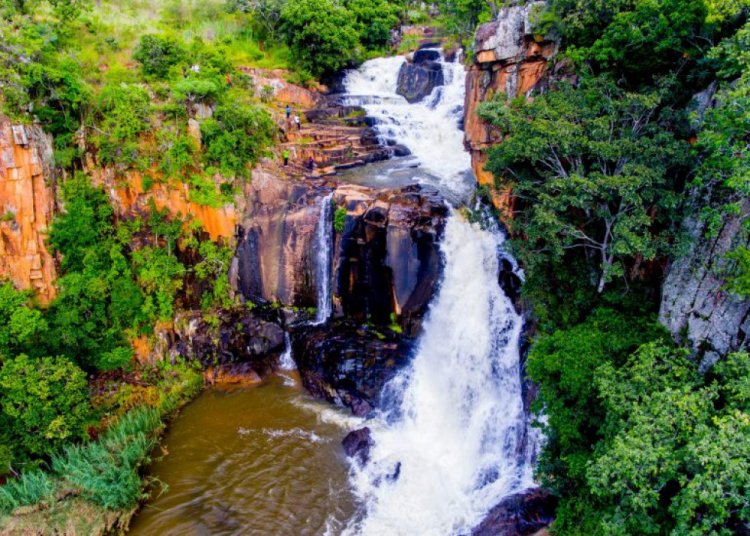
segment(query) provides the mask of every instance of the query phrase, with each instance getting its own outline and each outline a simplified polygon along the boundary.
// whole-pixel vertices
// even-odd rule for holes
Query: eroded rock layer
[[[550,61],[557,51],[557,42],[532,34],[530,15],[542,2],[535,2],[522,6],[517,6],[501,9],[497,19],[478,28],[475,39],[475,61],[467,73],[465,109],[465,145],[472,158],[472,167],[479,184],[494,186],[494,178],[485,168],[487,158],[484,149],[501,141],[500,133],[477,115],[477,110],[480,104],[489,100],[499,93],[512,97],[529,94],[542,85],[549,70]],[[493,192],[493,203],[510,217],[512,210],[512,202],[509,185],[502,185]]]
[[[54,260],[45,243],[46,235],[55,210],[55,184],[52,141],[37,125],[12,125],[7,119],[0,117],[0,280],[7,279],[19,288],[33,290],[41,302],[48,303],[56,294],[55,286],[56,270]]]

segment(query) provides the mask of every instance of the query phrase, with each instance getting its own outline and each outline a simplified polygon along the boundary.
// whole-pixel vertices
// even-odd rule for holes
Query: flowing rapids
[[[503,238],[453,216],[449,219],[441,248],[445,257],[444,277],[439,293],[432,306],[413,363],[387,386],[387,395],[394,402],[372,425],[375,444],[370,453],[371,462],[363,468],[355,464],[351,473],[354,489],[365,505],[364,517],[349,526],[349,533],[372,535],[435,535],[462,534],[478,523],[484,514],[504,496],[533,486],[531,466],[526,452],[531,448],[522,401],[519,353],[519,335],[523,323],[498,285],[498,249]]]
[[[362,106],[370,117],[376,120],[376,128],[383,143],[392,140],[407,147],[420,167],[426,174],[414,173],[414,180],[436,187],[454,202],[465,201],[473,191],[473,179],[470,171],[470,158],[463,148],[463,133],[460,128],[463,116],[463,107],[465,91],[465,72],[459,56],[454,62],[448,62],[440,55],[445,84],[437,87],[423,101],[412,104],[396,92],[399,70],[406,60],[403,56],[376,59],[366,62],[358,70],[349,72],[345,80],[348,102]]]

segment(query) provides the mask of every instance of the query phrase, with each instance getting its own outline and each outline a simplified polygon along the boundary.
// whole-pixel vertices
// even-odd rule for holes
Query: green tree
[[[532,347],[526,366],[527,374],[540,387],[537,408],[547,417],[543,428],[547,439],[538,466],[538,472],[544,484],[561,496],[558,526],[569,528],[582,522],[596,510],[596,500],[586,492],[586,468],[594,453],[594,446],[603,436],[602,428],[607,415],[596,390],[592,388],[600,367],[606,364],[621,367],[633,351],[643,344],[667,336],[651,317],[620,313],[608,308],[595,310],[586,321],[572,328],[541,336]]]
[[[376,50],[388,45],[391,35],[391,31],[399,22],[399,6],[387,0],[348,0],[345,7],[354,15],[356,22],[355,26],[362,44],[367,50]]]
[[[133,52],[133,58],[141,64],[144,74],[161,79],[165,78],[171,68],[185,59],[185,51],[181,44],[176,40],[170,37],[155,35],[144,35]]]
[[[30,353],[38,351],[44,347],[44,341],[48,331],[48,326],[40,311],[32,306],[29,292],[18,291],[9,283],[0,283],[0,361],[14,356],[22,352]]]
[[[334,0],[296,0],[285,5],[281,13],[281,29],[291,50],[293,61],[301,68],[317,76],[329,75],[351,64],[358,55],[359,40],[352,16],[344,7]]]
[[[618,369],[607,363],[597,373],[596,384],[607,409],[606,439],[598,450],[599,455],[589,468],[587,479],[593,493],[609,503],[610,507],[601,514],[600,529],[605,534],[731,534],[750,521],[748,498],[750,494],[750,404],[747,376],[750,367],[750,355],[734,354],[705,376],[698,373],[696,363],[688,359],[685,351],[652,344],[640,349],[625,366]]]
[[[143,86],[132,84],[109,84],[104,87],[97,99],[96,114],[98,135],[96,139],[99,150],[99,160],[105,165],[119,163],[126,165],[130,165],[136,162],[139,156],[138,143],[139,137],[148,127],[148,122],[152,111],[151,106],[151,97]]]
[[[86,437],[85,425],[91,414],[86,378],[84,372],[65,357],[33,359],[22,354],[4,362],[0,371],[0,408],[2,412],[3,431],[9,438],[17,459],[23,459],[48,455],[65,442],[73,439]]]
[[[226,176],[246,177],[248,173],[247,165],[256,163],[272,143],[275,126],[269,114],[259,106],[250,106],[237,103],[218,105],[212,118],[204,120],[200,127],[205,148],[203,156],[207,165],[216,166]]]
[[[502,143],[489,149],[488,170],[511,184],[520,207],[513,227],[525,234],[525,240],[516,242],[522,261],[532,272],[540,263],[559,261],[569,249],[581,251],[592,268],[592,283],[600,294],[614,278],[625,276],[624,263],[633,258],[654,259],[661,244],[657,217],[668,221],[678,204],[669,173],[686,160],[687,144],[677,139],[658,122],[660,101],[657,95],[627,93],[605,79],[585,79],[578,89],[564,83],[559,89],[537,97],[530,103],[517,99],[509,102],[495,101],[482,106],[481,113],[501,130],[505,137]]]

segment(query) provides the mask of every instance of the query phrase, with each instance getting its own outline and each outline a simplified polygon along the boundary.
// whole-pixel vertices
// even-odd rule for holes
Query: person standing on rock
[[[297,127],[298,131],[301,130],[301,120],[299,115],[297,114],[295,114],[294,118],[294,122]]]
[[[285,149],[282,154],[284,165],[284,166],[288,166],[288,165],[290,154],[288,149]]]
[[[309,173],[313,173],[315,165],[315,162],[312,156],[310,156],[307,162],[306,168],[311,172]]]
[[[285,109],[286,113],[286,117],[288,121],[289,120],[291,115],[291,110],[292,112],[290,105],[286,105]]]

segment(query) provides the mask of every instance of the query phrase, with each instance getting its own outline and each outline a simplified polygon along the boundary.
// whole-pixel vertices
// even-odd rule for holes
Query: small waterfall
[[[350,533],[373,535],[415,534],[440,536],[465,533],[480,521],[483,515],[504,496],[533,486],[532,469],[527,451],[534,448],[533,438],[527,437],[527,424],[522,401],[519,342],[522,320],[497,283],[498,257],[503,237],[453,215],[448,221],[441,247],[445,262],[444,280],[432,305],[412,364],[388,385],[389,395],[398,401],[372,423],[374,445],[370,452],[370,463],[363,467],[353,466],[354,489],[366,505],[365,517],[349,528]]]
[[[286,330],[284,333],[285,347],[284,351],[279,359],[279,366],[281,370],[296,370],[296,364],[293,358],[292,353],[292,348],[289,334]]]
[[[434,89],[432,93],[420,102],[412,104],[396,92],[399,70],[406,60],[401,56],[374,59],[366,62],[357,70],[349,72],[345,80],[348,103],[363,106],[369,116],[377,120],[376,129],[382,141],[395,140],[408,148],[421,167],[434,177],[430,183],[458,202],[467,200],[473,191],[474,184],[470,169],[470,157],[463,149],[463,133],[459,126],[462,120],[465,91],[465,71],[458,54],[455,62],[447,62],[441,53],[441,60],[445,84]]]
[[[321,199],[319,218],[316,230],[315,249],[315,267],[317,298],[317,307],[315,319],[311,324],[318,325],[325,323],[332,313],[331,294],[331,243],[333,239],[332,202],[333,192],[332,192]]]

